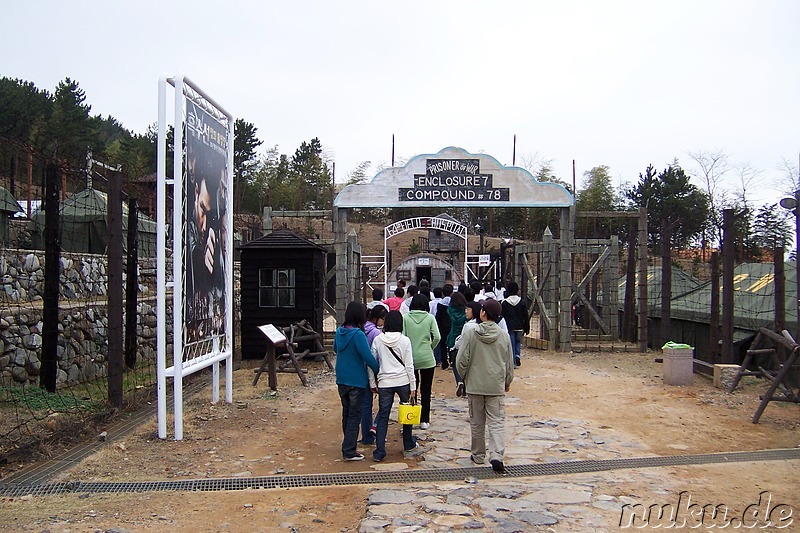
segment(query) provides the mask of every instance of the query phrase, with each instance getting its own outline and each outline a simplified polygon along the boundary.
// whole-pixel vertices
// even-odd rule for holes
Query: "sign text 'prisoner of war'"
[[[414,188],[399,188],[399,201],[509,201],[509,188],[493,188],[493,175],[480,172],[479,159],[426,159],[426,174],[414,174]]]

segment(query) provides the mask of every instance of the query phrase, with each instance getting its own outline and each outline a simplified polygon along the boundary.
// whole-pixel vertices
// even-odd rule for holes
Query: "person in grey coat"
[[[502,311],[501,304],[492,298],[481,301],[482,307],[480,313],[481,324],[464,332],[456,360],[456,368],[463,378],[468,400],[471,431],[471,460],[477,464],[485,464],[487,449],[487,435],[489,457],[493,470],[498,473],[505,473],[504,461],[505,443],[505,393],[508,392],[514,376],[514,366],[513,353],[509,335],[502,331],[497,323]]]

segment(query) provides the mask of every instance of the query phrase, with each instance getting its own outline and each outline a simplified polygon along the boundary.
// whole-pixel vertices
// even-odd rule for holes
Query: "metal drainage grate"
[[[202,492],[334,486],[339,485],[390,484],[403,484],[450,481],[459,481],[471,476],[480,479],[511,477],[529,477],[606,471],[623,469],[689,465],[800,459],[800,448],[690,455],[643,457],[626,459],[588,460],[522,465],[507,465],[507,476],[496,475],[489,467],[480,467],[408,470],[397,472],[363,472],[327,474],[264,476],[260,477],[134,482],[64,482],[35,485],[14,484],[0,485],[0,497],[17,497],[27,495],[41,496],[70,493],[120,493],[166,491]]]

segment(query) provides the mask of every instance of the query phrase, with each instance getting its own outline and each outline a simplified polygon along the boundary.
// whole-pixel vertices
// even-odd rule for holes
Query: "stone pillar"
[[[347,210],[342,208],[334,208],[334,223],[335,227],[334,236],[334,248],[336,255],[335,277],[336,283],[336,299],[335,304],[337,325],[341,325],[344,321],[344,317],[348,300],[348,284],[347,276],[348,254],[347,231]]]

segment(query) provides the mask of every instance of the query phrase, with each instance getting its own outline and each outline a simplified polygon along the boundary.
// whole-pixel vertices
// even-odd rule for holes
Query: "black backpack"
[[[440,341],[444,347],[446,340],[451,328],[451,320],[448,313],[448,306],[438,303],[437,304],[436,320],[442,341]]]

